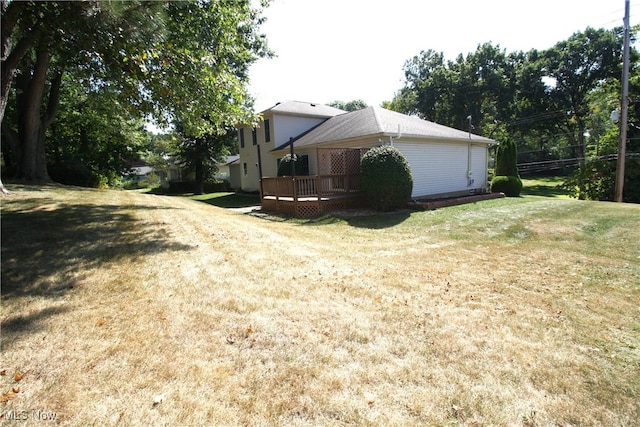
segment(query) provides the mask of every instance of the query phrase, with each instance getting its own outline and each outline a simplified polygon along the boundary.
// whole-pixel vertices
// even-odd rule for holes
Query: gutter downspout
[[[469,141],[468,146],[467,171],[467,175],[468,187],[472,186],[474,182],[474,180],[472,177],[473,174],[471,166],[472,162],[472,145],[471,141]]]
[[[390,146],[393,147],[393,140],[396,139],[396,140],[400,139],[402,135],[401,130],[400,124],[398,124],[398,127],[397,136],[394,137],[390,136],[389,135]]]
[[[261,148],[259,144],[255,147],[257,148],[257,152],[258,164],[257,163],[258,168],[259,180],[259,185],[260,197],[262,201],[263,190],[263,186],[262,179],[263,175],[261,157]]]
[[[473,116],[469,115],[467,118],[469,122],[469,139],[468,146],[467,171],[467,175],[468,187],[472,186],[474,182],[474,179],[472,179],[472,171],[471,167],[472,159],[472,144],[471,140],[472,136],[471,131],[474,128],[471,122]]]
[[[297,198],[296,173],[295,168],[296,164],[296,160],[294,152],[294,141],[291,137],[289,141],[290,145],[291,167],[293,195],[294,207],[296,214],[293,216],[297,216],[297,201],[298,202]]]

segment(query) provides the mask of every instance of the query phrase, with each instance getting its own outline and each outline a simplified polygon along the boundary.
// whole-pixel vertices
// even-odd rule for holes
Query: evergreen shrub
[[[496,176],[492,179],[491,184],[491,192],[496,193],[503,193],[509,197],[518,197],[522,191],[523,185],[521,179],[517,176]]]
[[[491,192],[501,192],[510,197],[518,197],[522,190],[523,185],[517,169],[517,149],[515,143],[510,141],[506,141],[498,147],[496,155],[496,161],[495,174],[491,182]]]
[[[403,154],[395,148],[390,146],[380,146],[368,150],[361,159],[361,185],[370,206],[374,209],[381,211],[391,211],[405,206],[410,200],[413,187],[413,179],[409,164]]]

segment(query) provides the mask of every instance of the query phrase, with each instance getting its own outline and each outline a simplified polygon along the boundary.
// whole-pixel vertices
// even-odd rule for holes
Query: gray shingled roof
[[[317,104],[313,103],[296,101],[285,101],[287,102],[278,103],[274,106],[262,112],[262,113],[273,112],[298,115],[304,116],[323,117],[327,118],[346,113],[345,111],[340,109],[321,104]]]
[[[415,117],[409,116],[379,107],[372,106],[364,109],[335,116],[328,119],[316,127],[294,139],[295,147],[302,147],[366,137],[396,136],[398,132],[398,124],[403,138],[410,137],[418,138],[439,139],[469,140],[469,133]],[[471,140],[476,142],[495,143],[491,139],[471,134]],[[281,149],[288,146],[288,142],[275,149]]]

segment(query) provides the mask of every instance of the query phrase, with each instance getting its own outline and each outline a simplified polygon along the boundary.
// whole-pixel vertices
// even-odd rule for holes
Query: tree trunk
[[[62,82],[62,74],[58,73],[54,78],[51,83],[47,107],[46,111],[41,120],[38,136],[36,152],[36,167],[38,179],[47,181],[51,180],[48,174],[46,152],[45,138],[47,129],[50,127],[55,117],[59,103],[61,80]]]
[[[18,110],[19,118],[19,152],[17,166],[17,178],[31,181],[38,180],[50,181],[46,167],[44,140],[47,123],[47,117],[41,118],[40,112],[47,80],[47,73],[51,58],[51,54],[48,47],[38,51],[36,62],[31,77],[27,77],[19,84],[23,87],[23,92]]]
[[[195,166],[195,189],[194,194],[200,195],[204,193],[204,168],[203,161],[199,158]]]

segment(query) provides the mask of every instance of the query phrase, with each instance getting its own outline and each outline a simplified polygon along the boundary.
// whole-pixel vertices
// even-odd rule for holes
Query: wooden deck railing
[[[360,192],[360,176],[357,174],[349,175],[335,175],[283,177],[278,177],[262,178],[262,197],[290,198],[327,197],[342,195],[347,195]]]

